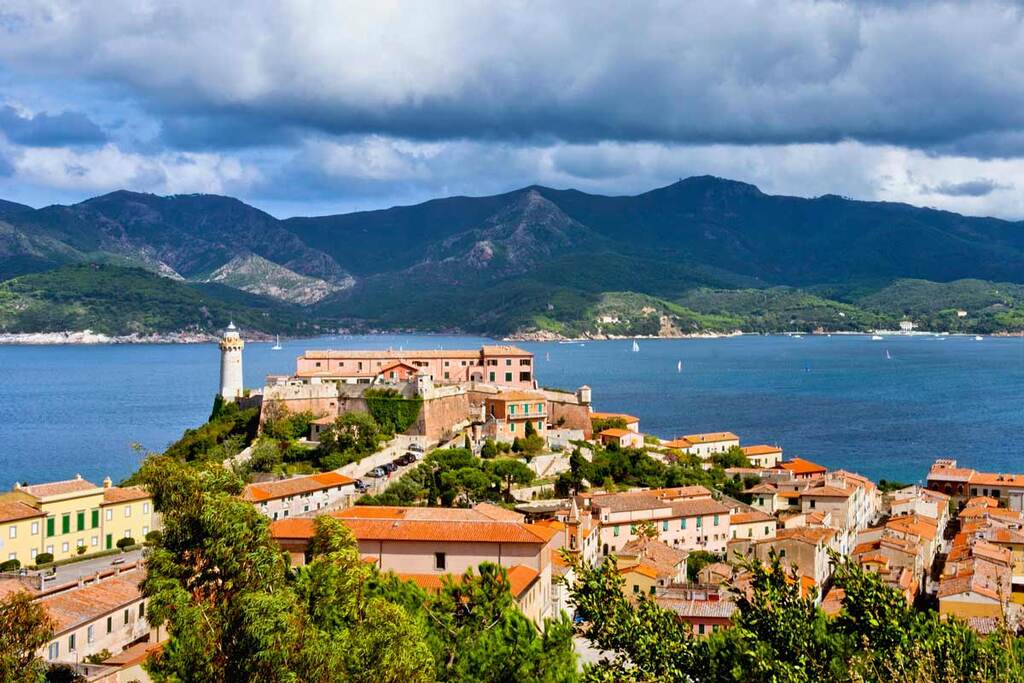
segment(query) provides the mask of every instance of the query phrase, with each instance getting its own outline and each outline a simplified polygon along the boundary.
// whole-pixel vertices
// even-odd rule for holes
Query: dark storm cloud
[[[67,145],[93,145],[105,143],[108,137],[99,126],[82,113],[65,111],[58,114],[51,114],[43,112],[32,115],[22,115],[11,106],[0,106],[0,131],[12,142],[23,145],[42,147],[59,147]]]
[[[986,196],[997,190],[1013,188],[1012,184],[1004,184],[988,178],[979,178],[961,182],[946,182],[924,188],[926,192],[954,197],[981,197]]]
[[[526,142],[654,141],[667,143],[751,145],[856,141],[932,149],[977,140],[1024,131],[1024,23],[1017,5],[993,0],[974,3],[919,3],[739,2],[595,5],[583,2],[389,5],[384,3],[257,4],[242,17],[220,3],[187,3],[175,11],[159,4],[128,12],[116,2],[35,13],[26,5],[17,31],[10,31],[0,55],[23,70],[54,70],[112,83],[136,95],[162,123],[166,144],[184,148],[233,148],[288,141],[297,130],[333,134],[377,134],[421,140],[477,139]]]

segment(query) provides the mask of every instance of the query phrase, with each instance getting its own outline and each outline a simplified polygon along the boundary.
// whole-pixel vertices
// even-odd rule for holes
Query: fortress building
[[[244,347],[244,343],[232,321],[228,327],[219,345],[221,352],[220,395],[226,399],[235,399],[241,397],[243,392],[243,380],[242,351]]]

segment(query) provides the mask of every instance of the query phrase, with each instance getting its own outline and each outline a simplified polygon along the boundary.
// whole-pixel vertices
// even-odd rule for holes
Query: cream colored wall
[[[116,654],[133,641],[152,631],[145,616],[139,616],[139,605],[146,603],[145,599],[139,598],[128,603],[109,613],[102,615],[94,620],[56,635],[37,653],[46,661],[75,662],[105,649]],[[59,643],[59,653],[56,659],[50,659],[50,643]],[[69,638],[73,633],[75,637],[75,651],[69,651]],[[94,640],[90,643],[88,639],[89,625],[94,629]],[[111,620],[112,630],[108,634],[106,625],[108,616]],[[126,624],[124,616],[124,609],[128,609],[128,618]]]
[[[998,601],[973,594],[963,594],[939,599],[939,615],[951,615],[966,619],[970,617],[1000,617],[1004,614],[1002,607]]]
[[[730,523],[732,536],[731,537],[735,539],[758,540],[775,537],[776,525],[774,520],[770,520],[763,522],[753,522],[740,524]]]
[[[656,586],[656,580],[638,572],[632,571],[627,571],[623,573],[623,593],[628,597],[642,594],[651,595],[651,588]]]

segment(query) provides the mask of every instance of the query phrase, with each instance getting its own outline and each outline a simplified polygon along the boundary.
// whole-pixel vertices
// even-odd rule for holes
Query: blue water
[[[538,380],[545,386],[574,389],[584,383],[592,387],[596,409],[629,412],[640,417],[642,431],[665,437],[700,431],[733,430],[747,443],[778,443],[789,457],[798,455],[831,467],[845,467],[873,477],[919,481],[935,457],[955,457],[964,465],[989,470],[1024,472],[1024,339],[896,337],[874,342],[863,336],[826,337],[744,337],[709,340],[641,340],[639,353],[631,353],[629,341],[588,342],[584,345],[522,343],[536,354]],[[145,346],[0,347],[0,488],[19,480],[37,481],[81,475],[94,480],[125,477],[137,467],[140,457],[130,446],[135,441],[152,451],[162,449],[188,428],[205,421],[218,383],[219,352],[215,345],[153,345]],[[291,372],[295,356],[308,348],[477,347],[483,338],[429,336],[373,336],[284,341],[284,351],[272,351],[269,344],[247,344],[245,355],[246,386],[261,386],[266,374]]]

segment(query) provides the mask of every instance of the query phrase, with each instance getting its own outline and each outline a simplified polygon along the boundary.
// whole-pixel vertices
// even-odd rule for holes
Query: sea
[[[536,354],[536,376],[542,386],[572,390],[589,384],[597,410],[626,412],[639,416],[641,431],[664,438],[704,431],[734,431],[745,444],[768,443],[783,447],[785,457],[799,456],[833,468],[845,468],[878,479],[921,482],[935,457],[956,458],[962,465],[989,471],[1024,472],[1024,338],[903,336],[832,335],[828,336],[742,336],[712,339],[640,339],[634,352],[632,340],[519,343]],[[218,387],[219,349],[214,344],[0,346],[0,489],[19,481],[37,482],[81,476],[97,482],[107,475],[117,481],[134,472],[146,452],[161,451],[187,429],[205,422]],[[283,350],[272,350],[272,343],[248,343],[244,353],[245,386],[262,387],[266,375],[289,373],[303,350],[331,348],[473,348],[492,339],[425,335],[374,335],[282,340]]]

